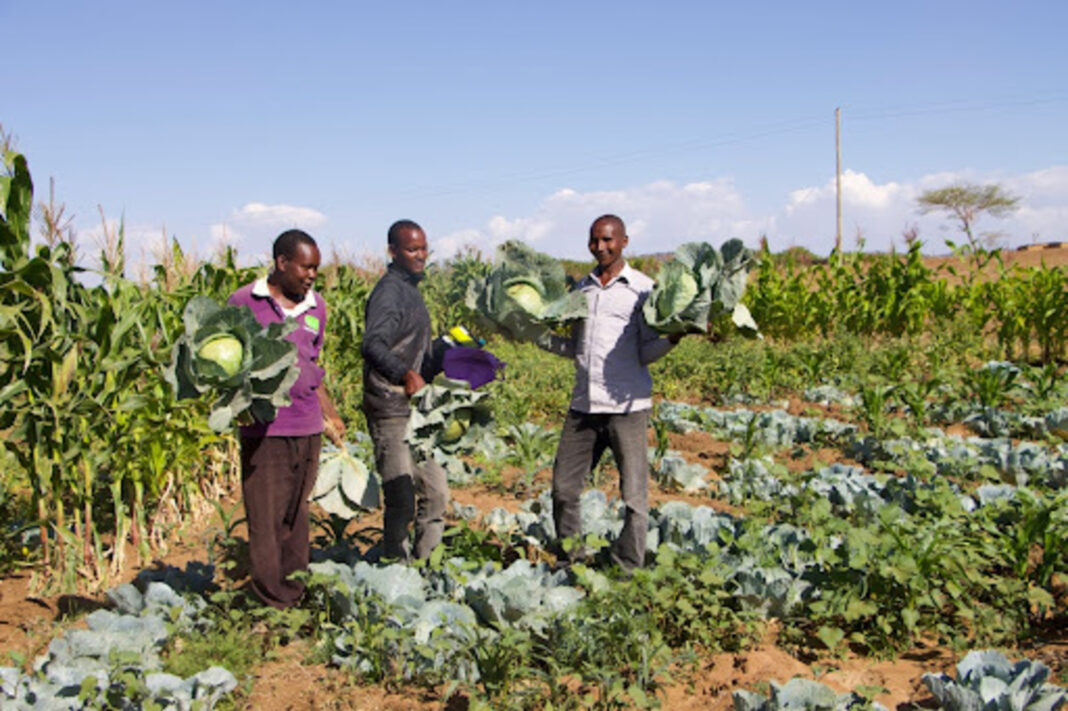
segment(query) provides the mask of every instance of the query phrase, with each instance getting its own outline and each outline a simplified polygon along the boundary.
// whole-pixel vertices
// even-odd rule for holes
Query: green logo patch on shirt
[[[318,333],[320,325],[319,319],[315,316],[310,314],[305,316],[305,327],[309,330],[313,332]]]

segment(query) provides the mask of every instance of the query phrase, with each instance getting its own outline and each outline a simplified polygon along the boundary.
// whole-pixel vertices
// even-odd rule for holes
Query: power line
[[[501,187],[507,185],[557,178],[634,163],[688,151],[706,150],[826,126],[826,116],[811,116],[791,119],[764,125],[756,130],[732,133],[713,139],[695,139],[625,152],[571,166],[518,172],[412,190],[403,196],[407,199],[439,197]],[[957,101],[938,102],[926,105],[876,108],[866,110],[845,105],[851,122],[872,122],[906,117],[989,111],[1006,108],[1019,108],[1055,104],[1068,101],[1068,94],[1052,94],[1046,96],[983,102]]]
[[[714,140],[693,139],[689,141],[652,148],[640,149],[626,153],[606,157],[597,161],[571,167],[524,172],[451,184],[446,186],[414,191],[410,197],[435,197],[464,192],[484,186],[498,186],[505,183],[527,182],[571,175],[579,173],[627,164],[681,152],[719,147],[775,135],[799,131],[821,125],[826,119],[813,117],[775,124],[760,130],[728,135]]]
[[[899,107],[890,107],[882,109],[865,111],[854,109],[850,110],[850,120],[876,120],[914,116],[934,115],[955,113],[988,111],[1004,108],[1018,108],[1054,104],[1068,101],[1068,94],[1062,94],[1045,97],[989,102],[969,102],[957,101],[936,103],[925,106]]]

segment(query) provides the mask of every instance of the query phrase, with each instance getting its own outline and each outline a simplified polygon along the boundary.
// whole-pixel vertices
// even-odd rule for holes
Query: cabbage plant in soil
[[[751,254],[737,238],[724,243],[719,250],[707,243],[690,242],[677,248],[674,259],[661,266],[656,285],[643,306],[643,318],[651,328],[662,334],[707,333],[709,320],[728,312],[735,326],[748,333],[757,334],[758,328],[745,305],[741,304],[752,259]]]
[[[297,326],[293,320],[262,326],[247,306],[221,306],[209,297],[199,296],[190,300],[183,312],[184,333],[174,344],[171,363],[163,375],[171,385],[178,399],[197,397],[209,391],[216,395],[208,421],[210,427],[217,432],[225,432],[236,420],[240,424],[272,422],[279,408],[290,404],[289,391],[299,376],[296,345],[285,339]]]
[[[498,248],[495,266],[486,278],[470,282],[466,297],[467,306],[473,310],[483,326],[517,340],[538,341],[550,331],[587,317],[586,295],[571,289],[560,260],[538,252],[519,242],[509,241]]]

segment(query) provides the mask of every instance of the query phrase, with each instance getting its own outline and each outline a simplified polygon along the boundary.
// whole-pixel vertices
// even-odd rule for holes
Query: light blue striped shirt
[[[673,344],[648,327],[642,315],[642,306],[654,284],[653,280],[625,263],[622,272],[603,287],[595,271],[583,278],[576,287],[587,296],[588,317],[573,326],[570,338],[553,336],[543,346],[546,350],[575,360],[576,376],[570,408],[585,413],[627,413],[651,409],[652,379],[647,366],[673,349]]]

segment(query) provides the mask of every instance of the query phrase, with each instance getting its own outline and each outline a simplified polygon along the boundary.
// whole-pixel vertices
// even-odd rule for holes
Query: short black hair
[[[622,219],[616,215],[612,214],[603,214],[597,218],[591,223],[590,228],[591,235],[595,225],[600,222],[605,221],[616,223],[624,235],[626,234],[626,230],[625,225]]]
[[[419,224],[409,219],[401,219],[393,223],[388,230],[387,237],[388,244],[393,247],[398,247],[400,238],[401,231],[411,229],[415,229],[423,231]]]
[[[292,259],[295,255],[299,245],[304,244],[313,247],[317,247],[316,241],[310,235],[303,231],[298,229],[290,229],[280,234],[273,243],[272,258],[275,260],[282,256]]]

